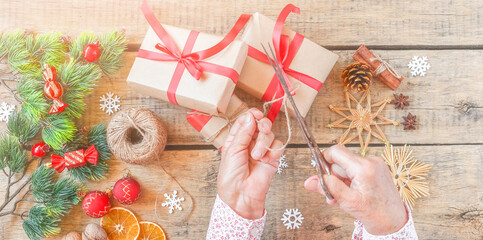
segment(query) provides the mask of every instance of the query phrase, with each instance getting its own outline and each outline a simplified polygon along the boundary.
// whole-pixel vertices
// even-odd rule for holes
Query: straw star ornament
[[[412,209],[415,203],[415,199],[420,197],[429,195],[428,191],[429,189],[428,184],[425,180],[428,172],[432,166],[431,164],[426,164],[418,161],[413,158],[412,151],[408,145],[401,148],[394,148],[391,144],[386,144],[386,146],[382,156],[389,168],[395,184],[404,202]]]
[[[358,100],[346,89],[345,91],[346,107],[336,107],[329,105],[330,110],[343,117],[327,125],[328,128],[342,128],[346,130],[337,142],[343,144],[349,143],[355,139],[358,138],[360,145],[360,154],[364,157],[366,153],[372,136],[385,143],[389,142],[379,126],[384,125],[400,125],[398,123],[380,115],[386,104],[392,101],[388,99],[372,104],[371,101],[370,90],[365,91],[360,99]],[[347,120],[350,124],[344,124]],[[363,132],[367,132],[365,138]],[[366,105],[362,105],[364,101]],[[353,107],[353,103],[355,103],[355,107]],[[375,112],[372,111],[377,108]]]

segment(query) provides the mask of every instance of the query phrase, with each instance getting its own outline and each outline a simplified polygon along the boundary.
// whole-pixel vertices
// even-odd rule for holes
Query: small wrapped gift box
[[[225,114],[213,115],[208,114],[199,112],[194,110],[187,115],[187,121],[204,137],[207,142],[211,142],[215,147],[221,150],[221,148],[224,144],[228,136],[231,123],[235,121],[239,116],[248,110],[248,106],[235,95],[233,95],[228,103],[228,106]]]
[[[217,36],[160,24],[144,1],[141,9],[150,26],[142,43],[140,49],[127,79],[128,84],[141,93],[192,109],[211,114],[221,113],[225,112],[247,55],[247,45],[241,41],[233,40],[249,19],[251,15],[242,15],[233,28],[225,37]]]
[[[301,114],[305,117],[320,88],[330,72],[339,56],[333,53],[284,26],[283,25],[286,18],[290,12],[298,13],[299,9],[290,3],[281,12],[276,22],[259,13],[253,14],[241,39],[249,45],[248,56],[239,78],[238,87],[252,95],[267,102],[284,97],[284,92],[264,52],[261,44],[265,45],[269,43],[273,44],[274,49],[282,69],[286,74],[290,82],[288,84],[294,91],[293,96],[296,104]],[[267,117],[273,121],[282,105],[282,100],[273,103]],[[289,113],[293,114],[292,110],[292,106],[288,104]]]

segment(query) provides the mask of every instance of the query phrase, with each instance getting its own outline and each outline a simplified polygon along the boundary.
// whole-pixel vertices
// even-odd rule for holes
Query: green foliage
[[[115,31],[111,31],[111,32],[98,36],[101,46],[101,54],[98,61],[100,67],[104,73],[108,74],[112,74],[116,72],[121,68],[123,64],[121,56],[124,51],[126,50],[127,42],[125,34],[122,32]]]
[[[24,220],[22,225],[27,236],[32,240],[38,240],[60,233],[60,229],[59,224],[61,220],[50,215],[49,214],[44,206],[38,204],[30,209],[28,219]]]
[[[13,114],[10,118],[7,126],[9,135],[0,136],[0,169],[8,168],[14,173],[22,173],[26,167],[27,162],[28,142],[36,136],[40,130],[43,141],[47,144],[57,153],[63,154],[80,148],[85,149],[94,143],[99,154],[98,164],[94,165],[89,163],[85,166],[68,170],[70,177],[58,179],[55,169],[39,166],[32,174],[30,189],[33,199],[38,203],[30,209],[28,218],[24,220],[23,227],[29,239],[39,239],[60,233],[60,218],[68,213],[74,204],[78,204],[81,200],[77,195],[78,191],[86,189],[76,181],[97,180],[103,179],[108,169],[107,162],[110,158],[111,153],[106,138],[106,129],[104,125],[95,126],[86,134],[77,133],[75,118],[81,118],[86,106],[84,100],[85,96],[90,94],[102,73],[111,74],[119,70],[122,64],[121,55],[127,47],[125,33],[113,31],[105,34],[97,35],[87,32],[83,33],[68,46],[60,33],[56,32],[41,34],[31,34],[20,31],[5,34],[0,33],[0,59],[7,58],[7,62],[12,71],[16,73],[17,90],[19,97],[23,100],[20,111]],[[42,76],[44,62],[56,68],[57,77],[56,81],[63,86],[63,94],[60,99],[68,105],[64,112],[55,114],[47,114],[52,104],[52,100],[46,97],[44,93],[45,82]],[[82,55],[85,46],[99,40],[101,54],[98,60],[92,63],[86,62]]]
[[[9,120],[7,123],[7,127],[9,132],[12,136],[14,136],[23,144],[27,143],[30,140],[36,136],[40,129],[40,125],[35,123],[33,123],[28,120],[21,114],[20,114],[16,111],[10,115]]]
[[[46,203],[52,196],[52,190],[54,186],[53,181],[53,176],[56,171],[52,168],[48,168],[41,166],[34,171],[32,175],[32,179],[31,183],[32,193],[33,198],[38,202]]]
[[[71,60],[67,63],[60,65],[58,70],[59,76],[65,87],[64,94],[62,98],[65,103],[69,105],[64,112],[71,118],[80,118],[86,106],[84,100],[84,95],[90,94],[97,81],[102,75],[98,66],[94,64],[87,64],[85,65]]]
[[[88,180],[99,180],[104,179],[108,169],[108,165],[107,162],[110,158],[111,154],[110,149],[107,143],[106,132],[106,128],[104,124],[100,124],[92,127],[87,135],[88,143],[83,147],[86,148],[92,145],[95,145],[99,157],[98,160],[97,165],[91,164],[89,163],[85,166],[74,168],[69,170],[69,175],[73,178],[81,182]]]
[[[14,173],[19,173],[24,170],[27,159],[26,155],[17,137],[5,134],[0,137],[0,167],[3,171],[7,167]]]
[[[102,71],[107,74],[113,74],[121,68],[123,63],[121,57],[120,57],[127,47],[127,41],[124,32],[112,31],[108,33],[96,36],[91,32],[85,32],[81,33],[77,39],[73,42],[70,48],[70,54],[71,58],[78,60],[79,59],[83,59],[83,53],[84,47],[88,44],[94,43],[95,41],[99,41],[101,46],[100,47],[101,54],[97,62],[97,63]],[[88,62],[82,61],[86,64]]]
[[[48,115],[45,120],[48,124],[48,126],[45,126],[42,131],[42,137],[45,143],[54,149],[60,149],[67,143],[74,138],[74,134],[76,133],[76,127],[74,121],[69,118],[65,113],[59,113],[61,114]]]
[[[76,183],[73,179],[67,178],[62,178],[57,181],[54,178],[55,169],[40,166],[32,175],[32,195],[38,204],[37,204],[30,210],[28,219],[24,220],[23,227],[30,239],[38,239],[52,235],[57,234],[60,230],[59,226],[60,218],[65,215],[71,210],[72,206],[78,204],[82,199],[76,195],[79,190],[85,190],[84,186]]]

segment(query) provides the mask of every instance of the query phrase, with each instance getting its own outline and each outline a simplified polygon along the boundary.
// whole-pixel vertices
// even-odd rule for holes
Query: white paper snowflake
[[[277,173],[280,174],[282,173],[283,169],[288,167],[288,165],[286,161],[286,155],[282,155],[280,159],[279,158],[279,163]]]
[[[185,201],[184,197],[178,197],[177,195],[177,191],[175,190],[174,189],[173,194],[170,195],[166,193],[165,192],[164,196],[166,199],[166,201],[162,203],[163,208],[164,207],[168,207],[169,208],[169,212],[171,215],[174,211],[176,209],[180,211],[182,211],[181,202]]]
[[[15,105],[11,105],[6,103],[7,102],[2,102],[1,106],[0,107],[0,121],[7,122],[10,115],[11,115],[15,108]]]
[[[428,62],[428,58],[425,56],[420,57],[418,56],[414,56],[411,62],[409,62],[408,67],[410,68],[412,77],[413,76],[417,76],[417,75],[421,76],[425,76],[427,69],[428,71],[431,66]]]
[[[288,229],[292,229],[299,228],[302,223],[303,218],[304,219],[301,213],[298,209],[286,209],[281,220],[286,227]]]
[[[111,92],[109,92],[104,95],[103,94],[100,98],[101,105],[100,103],[100,109],[104,111],[108,114],[111,115],[111,114],[120,110],[120,97]],[[107,98],[106,96],[107,94]]]
[[[311,161],[311,166],[315,168],[317,164],[315,160],[313,158]]]

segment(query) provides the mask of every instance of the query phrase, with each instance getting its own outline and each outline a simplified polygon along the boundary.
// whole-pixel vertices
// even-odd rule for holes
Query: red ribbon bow
[[[98,156],[98,152],[94,144],[84,151],[83,149],[74,151],[64,154],[64,157],[57,155],[52,155],[51,163],[53,168],[60,173],[66,168],[70,169],[82,166],[85,166],[88,162],[92,164],[97,165]]]
[[[290,65],[297,53],[304,39],[302,35],[295,33],[295,35],[291,42],[289,36],[282,34],[283,25],[286,19],[291,12],[299,14],[300,9],[292,4],[288,4],[281,12],[277,20],[273,31],[272,40],[274,47],[275,54],[278,60],[279,65],[282,70],[286,80],[288,79],[285,75],[290,75],[306,85],[318,91],[322,86],[323,83],[312,77],[294,70],[290,68]],[[281,98],[283,97],[285,93],[275,73],[269,85],[262,98],[262,100],[266,102]],[[266,117],[273,122],[277,116],[281,108],[284,99],[281,99],[273,103]],[[253,47],[249,46],[248,56],[249,56],[265,63],[270,64],[268,58],[264,53]],[[287,83],[290,87],[290,84],[287,80]]]
[[[177,47],[173,40],[159,22],[152,12],[145,0],[142,3],[141,9],[145,17],[149,24],[161,41],[162,43],[156,44],[155,48],[162,52],[154,52],[142,49],[139,50],[137,57],[157,61],[176,61],[178,62],[167,91],[167,95],[170,102],[178,105],[175,94],[185,68],[198,81],[205,71],[221,75],[230,78],[236,84],[239,74],[233,69],[223,66],[203,61],[202,60],[206,59],[220,52],[233,42],[235,38],[248,21],[252,15],[241,15],[234,26],[226,36],[218,43],[212,47],[198,52],[191,52],[199,32],[195,31],[191,31],[182,52]]]

